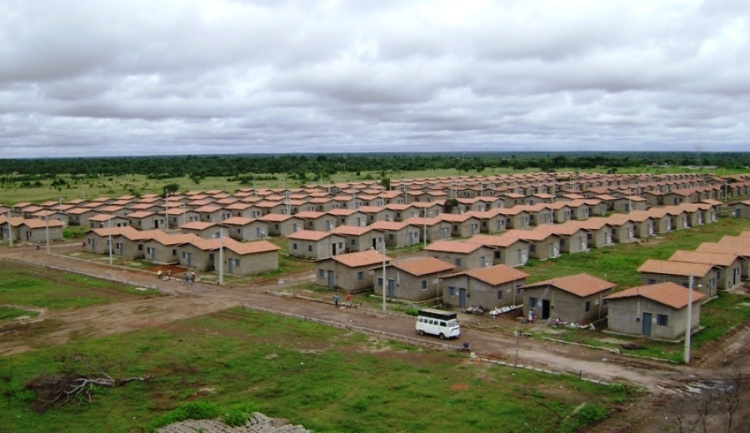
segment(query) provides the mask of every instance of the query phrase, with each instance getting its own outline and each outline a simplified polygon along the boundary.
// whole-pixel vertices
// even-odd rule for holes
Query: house
[[[369,223],[367,215],[358,209],[333,209],[326,212],[328,215],[333,217],[335,221],[334,227],[343,225],[359,227],[364,227]]]
[[[300,230],[287,236],[289,245],[288,250],[290,256],[314,259],[320,259],[338,255],[346,252],[345,245],[346,238],[342,236],[327,232],[308,230]]]
[[[530,243],[513,235],[508,236],[502,235],[476,235],[466,241],[471,242],[478,243],[492,250],[493,264],[502,264],[513,267],[525,265],[528,260]]]
[[[423,240],[426,238],[428,242],[434,242],[440,240],[450,239],[452,236],[452,223],[442,220],[442,214],[441,216],[429,218],[417,217],[413,217],[403,221],[405,223],[423,232]]]
[[[419,244],[422,241],[420,237],[421,230],[417,227],[404,222],[381,221],[377,221],[367,226],[372,229],[382,231],[384,234],[386,245],[390,247],[397,248]]]
[[[369,250],[358,252],[341,254],[316,261],[316,284],[331,289],[339,289],[347,292],[354,293],[365,291],[373,287],[373,268],[390,263],[390,258],[374,250]]]
[[[633,287],[610,295],[605,298],[608,308],[608,331],[623,334],[641,336],[658,339],[671,340],[677,340],[685,336],[689,316],[691,333],[700,327],[700,307],[705,298],[704,294],[684,287],[673,282],[664,282],[656,284]]]
[[[10,219],[6,216],[0,216],[0,226],[2,229],[0,232],[0,239],[6,240],[21,241],[20,232],[19,228],[25,219],[21,217],[10,217]]]
[[[148,230],[161,228],[165,227],[165,216],[162,214],[156,214],[152,212],[144,211],[138,211],[128,214],[127,217],[131,226],[139,230]]]
[[[505,231],[507,226],[507,218],[500,213],[500,208],[493,208],[486,211],[474,211],[467,213],[479,220],[480,224],[480,233],[493,233]]]
[[[270,242],[264,240],[252,242],[239,242],[231,238],[226,238],[195,239],[181,248],[180,263],[185,266],[206,271],[216,271],[216,264],[220,259],[223,264],[222,273],[240,276],[249,275],[278,270],[278,252],[280,248]]]
[[[424,257],[399,261],[386,266],[385,275],[388,282],[387,297],[418,302],[434,299],[440,296],[440,277],[451,272],[456,267],[442,260],[432,257]],[[375,287],[375,295],[383,295],[383,277],[378,275]]]
[[[444,213],[437,216],[445,222],[451,224],[451,233],[453,237],[469,237],[480,233],[481,220],[470,213],[458,214],[446,214]]]
[[[730,216],[734,218],[739,218],[750,219],[750,200],[744,200],[738,202],[732,203],[727,205],[728,211]]]
[[[750,273],[750,243],[745,242],[741,243],[723,242],[716,243],[702,242],[695,250],[696,252],[703,253],[728,254],[736,255],[740,261],[741,265],[741,276],[742,280],[747,280]]]
[[[18,227],[18,235],[21,240],[28,242],[45,242],[48,240],[51,242],[64,240],[63,235],[64,223],[58,220],[50,220],[48,221],[36,218],[29,219],[24,219]]]
[[[256,219],[235,216],[224,220],[220,225],[226,227],[230,237],[240,242],[264,239],[269,236],[268,222],[263,221]]]
[[[89,218],[89,221],[91,228],[118,227],[127,226],[130,224],[130,220],[125,217],[109,214],[102,213],[102,214],[95,215]]]
[[[637,270],[641,275],[641,280],[643,284],[655,284],[663,282],[673,282],[681,285],[689,288],[691,276],[693,279],[693,285],[694,289],[704,294],[709,299],[717,295],[720,270],[713,265],[701,263],[677,262],[653,259],[647,259]]]
[[[204,221],[194,221],[180,226],[180,232],[184,234],[192,234],[196,236],[201,238],[206,239],[217,237],[218,238],[221,226],[215,223]]]
[[[90,226],[89,219],[94,216],[99,214],[100,212],[92,209],[80,207],[70,209],[66,212],[68,215],[68,221],[69,225],[76,226]]]
[[[559,251],[562,253],[567,253],[571,254],[588,251],[588,232],[581,228],[573,225],[561,224],[548,224],[546,225],[537,227],[533,231],[546,232],[559,236]]]
[[[491,266],[493,259],[493,253],[492,249],[476,242],[458,241],[437,241],[427,246],[426,251],[428,256],[437,258],[454,265],[458,270],[462,270],[486,267]]]
[[[730,253],[711,253],[692,251],[678,250],[667,260],[671,262],[682,262],[704,264],[708,264],[713,266],[719,270],[718,280],[719,288],[727,290],[741,283],[742,265],[741,260],[736,254]]]
[[[529,284],[522,287],[524,299],[524,316],[545,320],[552,318],[558,318],[565,322],[584,324],[590,323],[605,318],[607,314],[607,307],[603,301],[606,296],[610,294],[616,284],[585,273],[561,277]]]
[[[324,231],[326,232],[330,231],[337,226],[337,217],[328,213],[309,211],[303,211],[296,214],[295,217],[301,219],[303,223],[304,230]]]
[[[502,264],[489,267],[468,270],[463,272],[446,275],[442,277],[442,297],[443,301],[464,309],[469,305],[479,305],[486,309],[498,308],[523,304],[521,289],[529,274]]]
[[[527,241],[529,244],[529,258],[541,260],[556,258],[561,255],[560,244],[561,236],[548,231],[540,230],[524,230],[512,229],[500,236],[504,236],[513,237]]]
[[[587,248],[600,248],[612,245],[614,245],[614,241],[612,235],[613,226],[608,222],[609,218],[598,217],[594,217],[584,221],[573,220],[566,223],[563,225],[568,225],[586,230]]]
[[[192,241],[201,239],[192,234],[169,234],[165,233],[160,230],[154,230],[149,238],[142,241],[144,250],[144,259],[159,264],[175,264],[180,263],[180,247]]]
[[[364,227],[351,226],[347,225],[341,225],[330,231],[333,234],[339,235],[345,238],[345,244],[346,252],[357,252],[372,249],[380,252],[384,247],[385,237],[385,232],[368,226]]]
[[[259,218],[259,220],[267,223],[268,233],[272,236],[281,236],[286,237],[302,229],[305,222],[295,216],[282,214],[268,214]]]

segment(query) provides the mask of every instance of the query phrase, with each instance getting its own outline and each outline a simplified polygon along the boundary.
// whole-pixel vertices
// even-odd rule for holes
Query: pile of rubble
[[[244,426],[236,427],[232,427],[219,420],[188,420],[172,424],[157,430],[158,433],[196,433],[200,432],[205,433],[310,433],[310,431],[301,426],[287,424],[286,420],[271,418],[256,412],[248,420]]]

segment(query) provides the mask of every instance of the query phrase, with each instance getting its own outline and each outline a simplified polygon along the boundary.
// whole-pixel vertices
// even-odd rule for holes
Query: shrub
[[[161,427],[174,423],[190,419],[212,419],[220,417],[219,407],[214,403],[208,402],[196,401],[184,404],[169,412],[155,419],[152,425],[155,430]]]

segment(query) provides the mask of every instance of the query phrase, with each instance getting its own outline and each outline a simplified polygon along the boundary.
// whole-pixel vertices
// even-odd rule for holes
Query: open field
[[[0,359],[0,392],[7,400],[0,407],[0,417],[7,432],[116,432],[149,431],[160,418],[186,402],[210,402],[225,408],[246,404],[270,416],[282,417],[318,432],[370,432],[374,431],[549,432],[573,431],[579,421],[572,412],[585,402],[591,409],[580,413],[604,414],[635,399],[627,387],[594,385],[568,376],[555,376],[470,361],[466,355],[429,350],[310,323],[242,309],[233,309],[153,328],[104,338],[79,339],[72,343]],[[93,390],[90,404],[82,399],[39,415],[28,407],[34,396],[24,385],[40,372],[54,373],[73,358],[97,360],[111,377],[152,376],[151,380],[113,389]]]

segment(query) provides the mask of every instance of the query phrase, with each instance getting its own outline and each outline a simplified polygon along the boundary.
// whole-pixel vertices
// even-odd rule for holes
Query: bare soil
[[[459,341],[443,341],[430,337],[421,337],[415,334],[413,319],[403,314],[380,311],[354,299],[357,308],[335,308],[329,299],[313,299],[287,295],[288,289],[302,282],[314,280],[314,274],[309,272],[253,285],[225,287],[198,282],[186,285],[179,278],[186,270],[180,267],[162,266],[139,270],[111,266],[70,257],[66,252],[78,250],[79,244],[68,246],[55,246],[51,255],[25,247],[0,250],[0,257],[159,290],[168,296],[126,301],[65,311],[47,311],[32,320],[15,322],[0,329],[0,356],[7,356],[49,345],[63,344],[75,337],[112,335],[148,327],[165,326],[179,320],[221,311],[239,306],[303,318],[342,328],[370,333],[375,338],[387,338],[449,350],[458,350],[464,341],[471,341],[471,352],[484,359],[514,366],[575,375],[582,378],[610,383],[626,383],[645,391],[636,403],[621,407],[609,419],[591,431],[650,433],[663,432],[669,424],[667,406],[670,399],[683,394],[688,383],[735,370],[750,374],[750,324],[746,323],[734,330],[722,340],[707,344],[694,354],[695,361],[688,366],[632,357],[584,347],[536,340],[509,332],[507,326],[493,326],[493,319],[471,317],[463,323],[464,333]],[[744,404],[739,415],[741,426],[750,426],[750,405]],[[165,274],[172,270],[173,279],[158,279],[158,270]],[[407,352],[398,356],[410,357]]]

